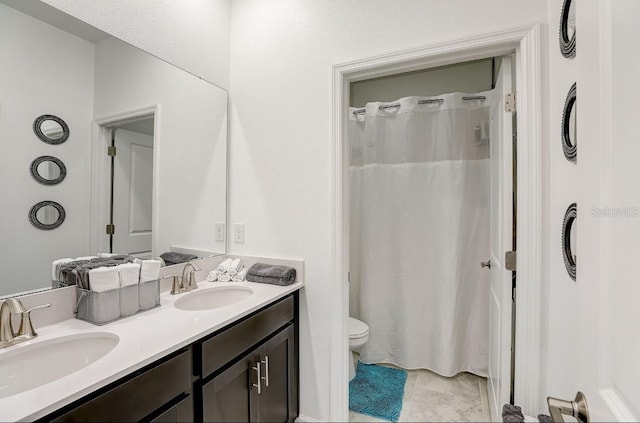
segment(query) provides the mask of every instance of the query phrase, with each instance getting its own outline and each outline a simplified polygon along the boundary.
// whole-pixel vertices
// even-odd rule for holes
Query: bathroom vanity
[[[252,291],[252,295],[234,304],[209,310],[187,311],[179,309],[176,304],[181,298],[225,287],[201,281],[200,288],[191,294],[177,295],[161,294],[162,306],[150,312],[100,327],[93,326],[74,319],[42,328],[38,342],[50,342],[58,337],[71,337],[70,333],[83,332],[94,335],[98,329],[120,339],[117,346],[89,366],[39,387],[0,400],[0,417],[3,421],[18,420],[57,421],[61,422],[120,421],[188,422],[195,421],[294,421],[298,414],[298,291],[302,286],[301,281],[286,287],[246,282],[235,284]]]

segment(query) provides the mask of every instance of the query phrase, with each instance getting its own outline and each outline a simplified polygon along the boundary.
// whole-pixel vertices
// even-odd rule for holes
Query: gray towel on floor
[[[246,280],[253,282],[281,285],[289,285],[295,282],[296,276],[296,270],[290,267],[277,265],[273,265],[262,263],[256,263],[247,271]]]
[[[503,422],[513,423],[524,422],[524,415],[522,414],[521,407],[515,405],[507,404],[503,404],[502,416]]]
[[[184,263],[192,260],[197,259],[197,256],[190,254],[186,254],[175,252],[166,252],[160,255],[160,256],[164,261],[167,266],[171,265],[176,264]]]
[[[553,422],[552,418],[548,415],[543,414],[539,414],[538,417],[538,421],[542,423],[553,423]]]

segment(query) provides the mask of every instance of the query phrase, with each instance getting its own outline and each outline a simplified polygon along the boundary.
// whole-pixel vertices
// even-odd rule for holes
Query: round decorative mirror
[[[64,143],[69,137],[69,128],[65,121],[54,115],[42,115],[35,119],[33,126],[34,132],[39,139],[46,143],[55,145]]]
[[[57,228],[64,222],[66,215],[64,208],[59,203],[52,201],[43,201],[34,205],[29,212],[29,219],[32,225],[41,230],[49,230]]]
[[[577,162],[577,105],[576,101],[577,97],[577,93],[576,82],[571,87],[566,98],[563,110],[562,123],[562,146],[566,159],[572,162]]]
[[[575,57],[576,53],[576,25],[575,2],[571,0],[564,0],[564,1],[561,13],[559,36],[560,49],[563,56],[569,58]]]
[[[577,244],[577,207],[576,203],[572,203],[565,213],[562,229],[562,250],[565,266],[570,277],[575,281],[576,279],[576,270],[577,256],[576,252]]]
[[[38,182],[44,185],[56,185],[63,181],[66,176],[66,167],[62,161],[55,157],[51,156],[40,156],[31,163],[30,170],[32,177]]]

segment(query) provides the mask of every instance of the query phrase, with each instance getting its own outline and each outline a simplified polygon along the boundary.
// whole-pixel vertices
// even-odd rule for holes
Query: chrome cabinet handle
[[[481,262],[481,268],[489,268],[490,270],[491,266],[491,261],[489,260],[485,262]]]
[[[257,375],[257,385],[256,383],[252,384],[253,387],[257,387],[257,392],[259,396],[261,393],[261,373],[260,362],[257,362],[255,367],[252,367],[252,370],[256,371]]]
[[[266,355],[265,354],[264,360],[260,361],[265,365],[265,376],[262,377],[262,378],[265,382],[265,387],[268,387],[269,385],[269,357]]]

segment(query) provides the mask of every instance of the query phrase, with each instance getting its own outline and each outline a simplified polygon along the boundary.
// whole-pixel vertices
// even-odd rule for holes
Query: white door
[[[152,221],[153,151],[153,136],[118,128],[116,128],[114,138],[114,144],[116,148],[116,155],[114,159],[113,202],[113,223],[115,227],[115,232],[112,239],[112,252],[122,254],[129,254],[144,257],[149,256],[151,251]]]
[[[584,392],[587,400],[591,421],[640,421],[640,330],[640,288],[638,263],[640,255],[640,145],[638,133],[640,80],[637,73],[640,68],[639,28],[640,2],[636,0],[582,0],[577,5],[577,28],[590,28],[581,32],[577,56],[583,61],[577,77],[578,137],[578,183],[577,272],[575,284],[579,308],[576,316],[572,316],[572,325],[578,335],[577,345],[573,346],[577,368],[574,390],[561,393],[563,399],[572,400],[576,390]]]
[[[512,155],[512,114],[505,111],[504,100],[505,94],[512,93],[511,59],[504,56],[496,81],[495,92],[496,96],[491,107],[490,139],[491,187],[490,205],[491,209],[490,238],[491,248],[490,255],[491,267],[487,270],[491,271],[489,318],[489,345],[488,388],[490,410],[493,421],[501,421],[501,413],[502,405],[510,402],[512,295],[512,272],[505,270],[504,258],[505,252],[512,249],[513,239],[513,205],[512,196],[513,178]]]

